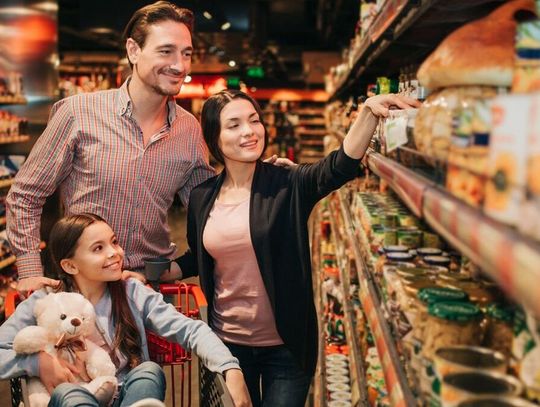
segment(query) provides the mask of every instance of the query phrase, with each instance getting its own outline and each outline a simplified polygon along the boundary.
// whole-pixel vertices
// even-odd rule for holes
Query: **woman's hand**
[[[421,106],[421,102],[416,99],[400,95],[394,94],[381,94],[369,98],[365,101],[364,106],[370,109],[372,113],[376,116],[381,117],[387,117],[389,113],[389,108],[393,106],[399,109],[419,108]]]
[[[16,289],[22,301],[27,298],[31,292],[39,290],[47,286],[51,287],[56,288],[61,281],[41,276],[37,277],[30,277],[22,279],[18,281]]]
[[[244,378],[242,371],[239,369],[230,369],[225,372],[225,378],[226,384],[232,399],[234,403],[235,407],[251,407],[252,405],[247,387]]]
[[[54,388],[60,384],[67,382],[76,383],[75,375],[79,375],[79,370],[73,365],[63,360],[57,358],[43,351],[41,351],[38,356],[39,360],[39,376],[44,385],[49,393],[52,394]]]

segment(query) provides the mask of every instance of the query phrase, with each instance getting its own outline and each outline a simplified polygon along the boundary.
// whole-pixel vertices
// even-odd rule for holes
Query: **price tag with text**
[[[384,129],[386,145],[386,151],[387,153],[392,151],[400,146],[407,144],[408,139],[407,136],[407,123],[408,119],[406,114],[397,116],[390,115],[385,121],[384,125]]]

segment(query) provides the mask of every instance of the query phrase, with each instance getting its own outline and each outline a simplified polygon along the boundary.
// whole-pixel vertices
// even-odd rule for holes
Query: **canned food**
[[[514,377],[497,373],[477,372],[461,372],[447,375],[442,379],[441,396],[441,400],[444,406],[451,407],[457,406],[461,402],[469,398],[477,396],[517,396],[522,392],[523,388],[522,384]]]
[[[331,392],[330,395],[330,399],[333,400],[337,400],[350,401],[352,398],[352,396],[350,392],[348,391],[338,391],[336,392]]]
[[[435,368],[438,376],[442,378],[449,374],[465,371],[477,370],[489,372],[494,372],[504,374],[507,368],[507,364],[505,356],[501,353],[484,347],[462,346],[452,346],[437,349],[434,356]]]
[[[328,384],[327,388],[329,392],[350,392],[350,385],[346,383],[330,383],[332,384]]]
[[[338,374],[340,375],[328,375],[326,379],[327,382],[330,383],[349,383],[350,381],[350,379],[348,375],[344,375]]]
[[[410,248],[416,248],[422,245],[423,233],[415,227],[408,227],[406,228],[401,228],[397,229],[397,244],[400,245],[406,246]]]
[[[422,248],[418,248],[417,251],[418,255],[422,257],[429,256],[437,256],[441,254],[442,252],[442,250],[438,248],[432,247],[420,247]]]
[[[405,262],[412,261],[414,257],[413,256],[413,255],[407,252],[388,252],[390,253],[386,253],[386,256],[389,261],[398,262]]]
[[[333,400],[328,403],[328,407],[351,407],[352,405],[351,401],[339,400]]]
[[[344,367],[327,367],[326,371],[327,375],[347,375],[350,373],[349,372],[348,368]]]
[[[450,258],[445,256],[440,255],[438,256],[425,256],[423,259],[426,264],[438,266],[449,267],[451,262]]]
[[[395,252],[402,253],[408,253],[409,249],[409,247],[401,245],[385,245],[383,248],[384,252],[387,253],[397,253]]]
[[[537,405],[523,399],[515,397],[496,397],[489,396],[485,397],[477,397],[468,399],[459,403],[457,407],[537,407]]]

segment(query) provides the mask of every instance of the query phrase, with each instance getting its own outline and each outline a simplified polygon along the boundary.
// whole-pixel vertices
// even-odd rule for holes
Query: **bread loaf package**
[[[481,85],[509,87],[512,83],[515,53],[514,47],[517,24],[515,18],[516,13],[521,12],[535,14],[535,5],[533,0],[515,0],[504,4],[487,16],[463,26],[451,33],[423,63],[418,72],[418,78],[421,84],[431,90],[450,86]]]

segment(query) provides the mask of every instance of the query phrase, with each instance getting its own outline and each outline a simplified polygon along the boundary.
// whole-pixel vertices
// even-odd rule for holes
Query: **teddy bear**
[[[25,327],[14,337],[13,348],[17,354],[30,354],[43,351],[63,359],[78,366],[84,366],[86,373],[82,372],[76,379],[80,385],[84,387],[97,397],[99,404],[107,406],[117,389],[116,368],[108,353],[89,338],[96,329],[94,308],[88,300],[79,293],[58,292],[49,294],[35,302],[34,313],[37,325]],[[28,380],[29,399],[31,407],[47,407],[51,396],[39,378],[33,377]]]

